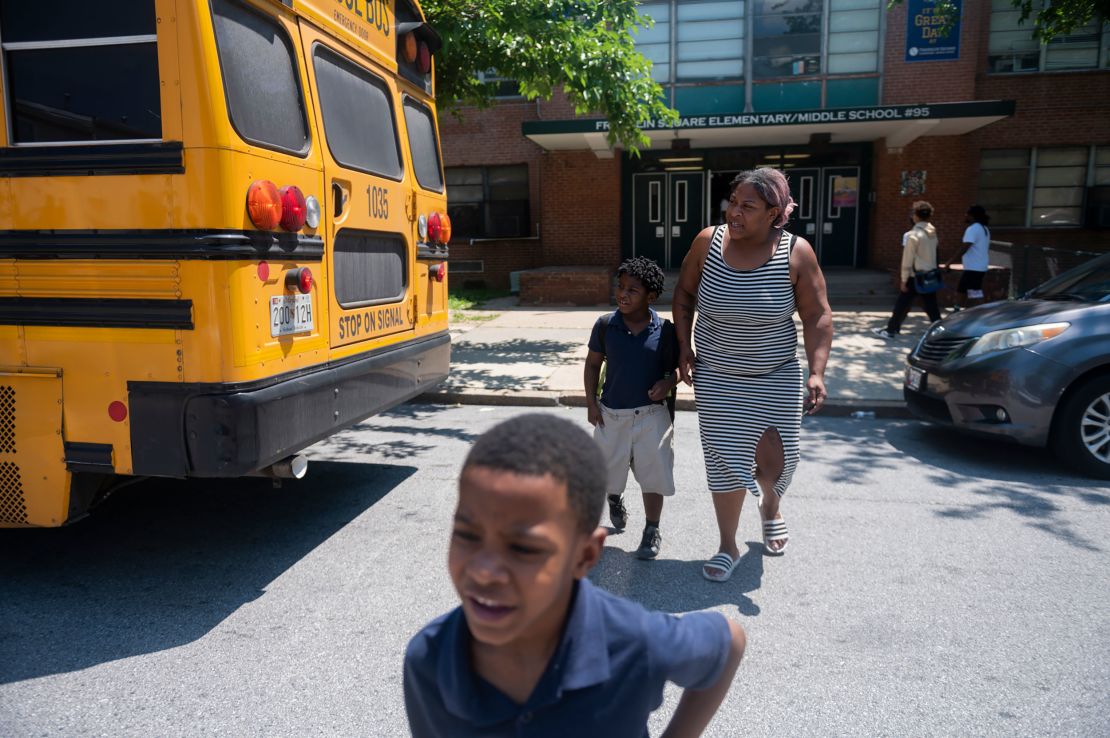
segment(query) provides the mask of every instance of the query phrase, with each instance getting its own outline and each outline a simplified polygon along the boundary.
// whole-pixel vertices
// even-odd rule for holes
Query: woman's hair
[[[639,280],[647,292],[659,295],[663,293],[665,280],[664,272],[655,261],[646,257],[638,256],[627,259],[621,263],[617,271],[618,278],[624,273]]]
[[[930,220],[933,213],[933,206],[927,201],[915,201],[912,206],[912,209],[915,215],[920,219],[924,221]]]
[[[968,216],[975,222],[984,225],[989,224],[990,218],[983,206],[976,204],[970,207],[967,212]]]
[[[730,184],[730,193],[734,192],[740,186],[744,184],[751,184],[759,197],[766,202],[769,208],[779,208],[779,214],[771,226],[779,229],[787,223],[796,205],[791,196],[786,176],[779,170],[771,168],[761,168],[756,170],[743,171],[736,175]]]

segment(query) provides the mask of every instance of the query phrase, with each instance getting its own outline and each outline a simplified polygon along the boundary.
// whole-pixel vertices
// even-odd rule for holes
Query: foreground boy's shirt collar
[[[594,586],[584,578],[575,584],[569,615],[559,645],[535,689],[525,704],[519,705],[474,673],[470,667],[469,648],[470,636],[462,611],[453,612],[437,666],[437,682],[444,705],[448,711],[478,727],[495,725],[532,710],[556,703],[564,691],[584,688],[607,681],[611,674],[604,619]]]

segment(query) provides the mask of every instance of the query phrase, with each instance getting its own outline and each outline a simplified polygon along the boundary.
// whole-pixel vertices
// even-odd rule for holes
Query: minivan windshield
[[[1094,259],[1054,278],[1033,289],[1025,296],[1032,299],[1053,300],[1071,300],[1089,302],[1110,302],[1110,254]]]

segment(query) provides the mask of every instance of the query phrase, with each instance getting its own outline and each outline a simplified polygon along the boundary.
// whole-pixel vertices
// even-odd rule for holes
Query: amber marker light
[[[416,61],[418,50],[418,44],[414,34],[410,32],[405,35],[402,39],[404,60],[410,64]]]
[[[281,196],[275,184],[268,180],[256,180],[250,186],[247,196],[247,209],[250,220],[256,227],[262,230],[274,230],[281,221],[283,209]]]

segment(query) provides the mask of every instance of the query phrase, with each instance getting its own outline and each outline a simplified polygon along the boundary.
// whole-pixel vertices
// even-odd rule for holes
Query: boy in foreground
[[[610,520],[614,528],[623,531],[628,521],[623,496],[630,467],[641,487],[646,521],[637,557],[644,560],[657,558],[662,541],[659,525],[665,497],[674,495],[673,407],[667,408],[667,399],[678,382],[677,340],[673,323],[660,319],[650,305],[664,289],[664,274],[656,262],[643,256],[625,260],[618,269],[617,310],[597,318],[590,337],[584,371],[588,420],[594,427],[594,437],[605,457]],[[597,390],[603,361],[606,365],[604,385],[599,400]]]
[[[463,604],[433,621],[411,640],[405,656],[404,693],[413,738],[520,735],[563,737],[647,738],[647,716],[661,704],[664,684],[669,680],[686,689],[663,737],[700,736],[728,691],[745,647],[744,630],[718,613],[701,612],[679,617],[653,612],[594,587],[585,577],[601,555],[607,531],[598,527],[605,496],[605,467],[599,450],[586,433],[569,421],[545,414],[527,414],[505,421],[480,437],[468,455],[462,473],[448,561],[449,573]]]

